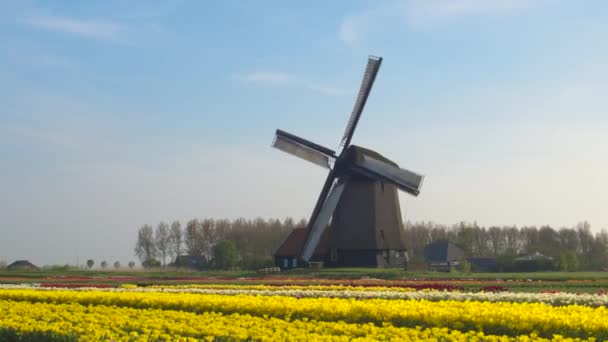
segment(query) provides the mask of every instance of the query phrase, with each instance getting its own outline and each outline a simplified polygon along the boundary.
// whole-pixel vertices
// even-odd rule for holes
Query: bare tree
[[[487,231],[487,232],[489,236],[489,240],[491,245],[491,249],[493,253],[493,256],[496,257],[502,252],[504,244],[504,233],[503,235],[504,230],[496,226],[491,226]]]
[[[89,259],[88,261],[87,259],[87,268],[91,269],[94,265],[94,261],[93,259]]]
[[[164,222],[160,222],[156,228],[155,237],[155,245],[162,262],[162,266],[166,266],[166,257],[169,252],[169,226]]]
[[[152,226],[146,224],[139,229],[135,249],[135,253],[143,263],[143,262],[151,260],[155,258],[157,254],[155,241],[154,240],[154,234]]]
[[[114,267],[115,269],[119,269],[120,267],[120,263],[119,261],[115,261],[114,263]]]
[[[185,241],[186,250],[189,255],[202,256],[204,252],[204,245],[202,228],[201,223],[198,219],[193,219],[188,222],[186,226],[185,232],[185,236],[184,243]]]
[[[105,261],[102,261],[100,265],[101,265],[102,269],[105,269],[107,266],[107,261],[103,260]]]
[[[212,248],[216,244],[217,240],[216,233],[216,220],[209,218],[204,218],[201,223],[201,229],[202,234],[200,237],[202,241],[203,250],[203,254],[207,259],[211,259],[213,253]],[[229,227],[230,223],[229,220],[225,220]]]
[[[169,238],[169,253],[172,258],[176,258],[182,254],[183,237],[183,233],[181,227],[180,221],[175,221],[170,225]]]
[[[132,269],[134,268],[135,264],[135,262],[134,261],[130,261],[128,264],[129,268]]]

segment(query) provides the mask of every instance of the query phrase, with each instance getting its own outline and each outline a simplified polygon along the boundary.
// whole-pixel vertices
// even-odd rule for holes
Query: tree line
[[[499,226],[484,227],[474,223],[463,222],[449,226],[427,222],[405,224],[405,234],[407,247],[411,260],[415,262],[424,262],[424,249],[427,244],[440,240],[447,240],[454,243],[463,249],[467,257],[489,257],[496,258],[500,262],[507,264],[519,255],[531,254],[537,252],[554,259],[554,269],[573,271],[578,270],[605,270],[608,266],[608,233],[605,229],[593,234],[589,222],[582,222],[573,227],[563,227],[558,229],[548,226],[525,226],[521,227],[511,226]]]
[[[234,220],[205,218],[206,219],[192,219],[183,226],[179,221],[175,221],[170,224],[163,222],[158,223],[156,227],[146,224],[139,228],[134,252],[144,267],[174,265],[178,256],[184,255],[202,257],[206,263],[206,267],[224,268],[236,266],[247,269],[255,269],[273,266],[272,254],[284,238],[296,227],[305,227],[307,223],[304,219],[296,222],[291,217],[283,220],[258,218],[251,220],[240,218]]]
[[[463,249],[467,257],[488,257],[507,262],[518,256],[537,252],[554,259],[556,268],[567,270],[602,270],[608,268],[608,233],[605,229],[596,233],[592,232],[589,223],[582,222],[573,227],[563,227],[558,229],[548,226],[500,226],[483,227],[475,223],[461,222],[450,226],[429,222],[406,222],[403,227],[406,244],[411,263],[424,263],[424,249],[426,245],[439,240],[447,240],[456,244]],[[306,227],[307,223],[305,219],[295,222],[291,217],[283,220],[258,218],[251,220],[241,218],[233,220],[205,218],[189,220],[184,227],[178,220],[171,223],[161,222],[154,227],[147,224],[138,229],[135,252],[144,267],[171,265],[179,255],[201,256],[206,262],[205,267],[223,268],[236,266],[247,269],[254,269],[273,266],[272,253],[295,227]]]

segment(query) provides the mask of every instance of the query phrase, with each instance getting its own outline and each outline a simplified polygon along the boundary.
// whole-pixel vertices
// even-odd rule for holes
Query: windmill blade
[[[308,223],[308,230],[306,240],[310,234],[309,234],[312,230],[312,228],[316,221],[328,195],[331,190],[335,180],[335,172],[332,168],[329,173],[325,181],[314,208]]]
[[[339,182],[333,185],[318,214],[311,223],[300,257],[305,261],[309,261],[318,245],[321,237],[328,225],[335,209],[344,190],[345,186],[345,182]]]
[[[343,137],[341,143],[345,148],[349,145],[358,122],[366,103],[382,61],[382,57],[369,56],[367,65],[362,82],[355,105],[352,112]]]
[[[417,196],[420,192],[421,187],[424,179],[424,176],[418,174],[392,165],[367,155],[363,155],[355,161],[355,166],[354,170],[380,180],[386,181],[394,184],[402,190],[412,195]]]
[[[283,151],[328,169],[330,168],[330,162],[332,162],[335,157],[335,153],[334,151],[289,133],[277,129],[272,146]]]

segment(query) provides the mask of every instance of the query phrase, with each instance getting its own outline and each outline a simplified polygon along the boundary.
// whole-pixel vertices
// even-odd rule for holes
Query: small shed
[[[454,267],[458,265],[460,260],[464,259],[464,252],[462,248],[447,240],[439,240],[427,245],[425,248],[425,259],[429,266],[433,270],[449,271]]]
[[[294,228],[280,245],[273,255],[274,257],[275,265],[283,269],[295,268],[302,265],[298,264],[298,258],[307,236],[307,228]],[[310,260],[310,264],[319,264],[321,265],[329,261],[328,239],[330,229],[326,229],[324,233],[322,234],[318,245]]]
[[[294,228],[274,253],[275,265],[283,269],[294,268],[298,266],[297,258],[299,254],[306,237],[307,232],[306,228]]]
[[[9,270],[39,270],[39,267],[38,267],[27,260],[18,260],[7,266],[8,271]]]
[[[199,270],[205,269],[204,268],[206,261],[205,257],[201,256],[189,255],[180,255],[176,257],[174,263],[173,261],[173,266],[180,268],[189,268]]]

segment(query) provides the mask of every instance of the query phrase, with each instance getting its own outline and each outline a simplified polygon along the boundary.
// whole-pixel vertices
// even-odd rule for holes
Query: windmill
[[[350,144],[382,61],[381,57],[369,56],[366,68],[358,96],[340,144],[342,148],[339,154],[330,149],[281,130],[277,130],[272,146],[283,151],[316,164],[329,170],[328,174],[309,221],[305,238],[301,245],[298,258],[308,263],[319,245],[321,239],[325,239],[330,252],[328,258],[330,264],[342,266],[396,266],[403,263],[405,256],[405,245],[397,188],[414,196],[418,196],[423,180],[423,176],[401,168],[395,163],[374,151]]]

